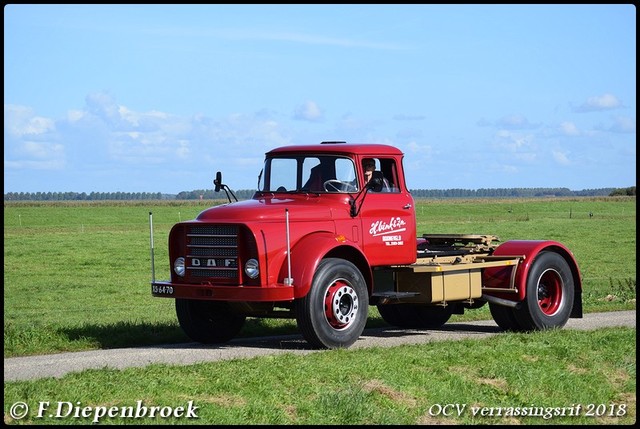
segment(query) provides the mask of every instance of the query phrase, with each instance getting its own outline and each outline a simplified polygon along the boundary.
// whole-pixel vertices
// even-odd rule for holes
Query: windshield
[[[298,156],[279,156],[265,159],[264,174],[259,183],[259,190],[263,192],[312,192],[316,193],[357,192],[359,188],[356,177],[355,165],[351,159],[346,157],[321,155],[311,156],[296,155]]]

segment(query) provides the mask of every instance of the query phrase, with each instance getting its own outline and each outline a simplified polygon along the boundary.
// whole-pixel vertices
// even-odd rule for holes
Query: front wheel
[[[182,299],[176,299],[175,304],[176,312],[180,326],[187,336],[194,341],[206,344],[225,343],[237,335],[245,323],[246,317],[242,314],[233,311],[228,302],[212,301],[206,301]]]
[[[350,261],[334,258],[328,258],[321,261],[314,276],[310,290],[305,297],[296,300],[295,310],[297,323],[306,341],[316,348],[348,348],[359,338],[363,331],[368,317],[369,298],[366,283],[360,271]]]
[[[570,267],[565,259],[556,252],[544,251],[537,255],[530,270],[526,283],[526,297],[521,307],[513,312],[515,321],[524,331],[557,328],[564,326],[570,317],[574,300],[575,288],[574,282]]]

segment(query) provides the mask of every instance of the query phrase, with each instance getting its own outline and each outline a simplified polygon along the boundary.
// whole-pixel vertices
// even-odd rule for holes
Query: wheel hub
[[[343,329],[349,326],[356,317],[358,310],[358,297],[354,289],[344,280],[340,280],[333,283],[327,290],[325,297],[325,313],[327,320],[332,327],[336,329]]]

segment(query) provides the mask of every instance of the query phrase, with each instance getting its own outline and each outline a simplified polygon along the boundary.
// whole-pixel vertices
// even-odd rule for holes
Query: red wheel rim
[[[325,296],[324,306],[325,314],[328,323],[335,329],[345,329],[355,320],[358,310],[359,305],[358,301],[358,297],[354,289],[343,279],[338,279],[331,284],[327,289]]]
[[[538,296],[538,304],[541,310],[545,315],[550,316],[554,315],[558,310],[562,302],[563,281],[558,272],[550,269],[544,272],[540,278],[538,284],[537,292]]]

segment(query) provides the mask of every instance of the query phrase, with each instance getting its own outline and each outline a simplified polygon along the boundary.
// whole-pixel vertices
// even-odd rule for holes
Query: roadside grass
[[[204,208],[222,201],[150,201],[112,202],[4,203],[4,357],[190,341],[178,327],[172,300],[150,297],[151,265],[149,223],[149,212],[153,213],[156,279],[169,279],[167,246],[168,232],[175,222],[194,218]],[[597,198],[488,200],[416,200],[418,233],[496,234],[503,242],[513,239],[549,239],[562,242],[573,252],[580,266],[583,280],[583,301],[585,313],[635,309],[636,283],[636,197]],[[271,335],[297,332],[295,321],[284,319],[249,319],[239,336]],[[487,306],[453,317],[452,321],[491,319]],[[368,327],[385,326],[375,307],[371,307]]]
[[[487,338],[432,342],[418,345],[314,351],[304,355],[287,354],[181,366],[155,364],[143,368],[87,370],[57,378],[4,383],[5,424],[205,424],[228,425],[264,424],[295,425],[466,425],[474,424],[543,425],[630,425],[636,422],[636,329],[619,327],[585,331],[566,329],[527,333],[500,333]],[[188,407],[191,400],[198,418],[148,416],[152,407]],[[7,411],[9,406],[23,401],[30,409],[25,418],[16,421]],[[97,417],[111,409],[111,416]],[[146,417],[126,418],[137,413]]]

